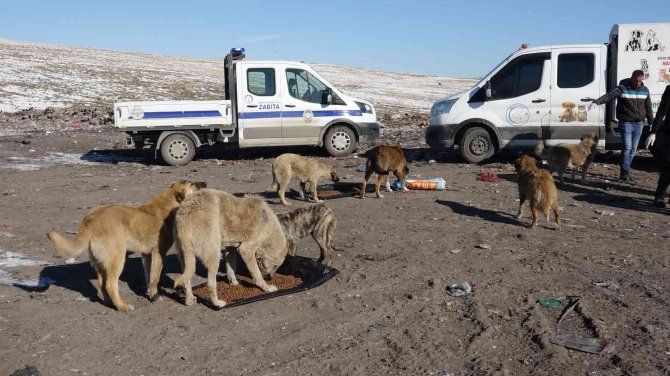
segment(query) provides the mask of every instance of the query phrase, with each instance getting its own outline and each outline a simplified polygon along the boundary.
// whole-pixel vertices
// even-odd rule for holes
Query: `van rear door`
[[[604,67],[601,60],[605,51],[605,46],[564,47],[552,49],[552,58],[551,113],[549,134],[543,134],[543,138],[548,139],[548,144],[567,143],[577,143],[584,134],[589,133],[599,136],[604,141],[605,129],[600,106],[596,106],[592,110],[588,111],[589,104],[604,93],[602,89],[604,85],[603,78]]]

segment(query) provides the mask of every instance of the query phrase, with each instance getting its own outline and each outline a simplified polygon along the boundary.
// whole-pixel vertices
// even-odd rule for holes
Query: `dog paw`
[[[226,305],[225,301],[221,300],[211,301],[212,305],[213,305],[218,308],[222,308]]]
[[[267,288],[264,288],[264,291],[269,292],[273,292],[277,291],[277,287],[273,285],[268,285]]]
[[[118,307],[118,310],[121,312],[128,312],[134,310],[134,307],[132,305],[128,304],[126,304],[126,305]]]
[[[187,306],[191,306],[195,304],[195,300],[192,296],[191,298],[186,298],[185,301],[185,305]]]

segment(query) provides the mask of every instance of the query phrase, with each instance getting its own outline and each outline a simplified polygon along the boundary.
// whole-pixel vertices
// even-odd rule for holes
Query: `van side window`
[[[545,57],[530,56],[513,62],[495,75],[490,79],[492,99],[504,99],[518,97],[535,91],[539,89],[541,85]]]
[[[250,93],[259,96],[274,96],[276,92],[275,75],[275,70],[272,68],[249,68],[247,71],[247,88]]]
[[[328,92],[327,86],[307,71],[300,69],[288,68],[290,69],[286,69],[286,74],[289,93],[294,98],[308,102],[315,103],[321,103],[323,94]]]
[[[559,88],[579,88],[587,85],[594,81],[595,73],[595,56],[591,53],[571,53],[567,54],[560,54],[558,57],[557,80],[557,84]]]

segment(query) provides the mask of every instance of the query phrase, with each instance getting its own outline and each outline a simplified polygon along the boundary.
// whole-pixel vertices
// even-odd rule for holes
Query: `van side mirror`
[[[490,81],[487,81],[485,85],[485,95],[487,100],[490,100],[492,97],[492,93]]]
[[[321,104],[325,104],[327,105],[332,104],[332,93],[330,88],[328,88],[328,89],[322,92],[322,99]]]

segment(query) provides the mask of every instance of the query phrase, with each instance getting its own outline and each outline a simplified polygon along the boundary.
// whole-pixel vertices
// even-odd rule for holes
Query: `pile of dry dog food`
[[[255,285],[250,277],[237,275],[239,285],[233,286],[225,282],[218,282],[217,286],[218,298],[228,303],[232,303],[237,301],[255,297],[266,293]],[[301,278],[291,275],[287,275],[276,273],[269,283],[277,287],[278,291],[299,287],[304,284]],[[200,301],[209,301],[207,285],[204,285],[193,289],[193,293]]]

